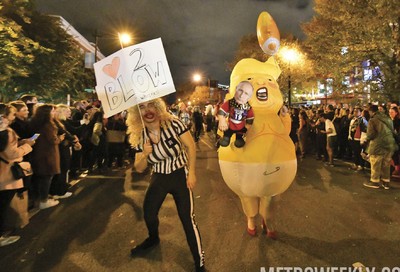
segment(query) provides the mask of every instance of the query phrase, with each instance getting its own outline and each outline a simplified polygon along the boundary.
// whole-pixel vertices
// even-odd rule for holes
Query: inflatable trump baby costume
[[[271,56],[265,63],[254,59],[241,59],[234,68],[231,75],[231,87],[228,99],[235,96],[235,88],[240,82],[247,81],[251,83],[254,91],[249,102],[254,112],[254,120],[252,125],[246,133],[246,143],[241,149],[234,146],[234,136],[227,147],[219,147],[219,163],[223,178],[229,188],[239,196],[245,214],[247,218],[247,231],[252,237],[257,234],[255,219],[258,214],[262,216],[261,225],[268,237],[275,239],[276,235],[271,218],[271,210],[270,206],[272,197],[282,193],[288,188],[294,179],[297,169],[297,163],[294,145],[289,136],[291,120],[286,108],[283,104],[283,98],[276,80],[280,76],[281,71],[273,56],[278,51],[280,38],[278,29],[273,19],[267,12],[262,12],[259,17],[257,25],[258,40],[264,52]]]

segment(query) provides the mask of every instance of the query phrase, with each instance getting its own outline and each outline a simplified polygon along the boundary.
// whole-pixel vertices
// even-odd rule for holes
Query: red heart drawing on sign
[[[103,70],[104,74],[105,73],[111,77],[115,79],[116,79],[118,71],[120,65],[120,61],[119,57],[114,57],[111,63],[104,66],[102,70]]]

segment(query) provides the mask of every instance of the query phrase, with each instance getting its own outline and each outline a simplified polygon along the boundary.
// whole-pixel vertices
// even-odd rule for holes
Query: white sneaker
[[[67,198],[71,196],[72,196],[72,192],[66,192],[65,194],[60,196],[61,195],[53,195],[53,199],[60,199]]]
[[[47,202],[40,202],[39,207],[40,210],[48,208],[55,206],[59,204],[59,201],[57,200],[52,199],[48,199]]]
[[[0,247],[1,247],[17,242],[20,238],[20,236],[10,236],[6,237],[2,236],[0,238]]]

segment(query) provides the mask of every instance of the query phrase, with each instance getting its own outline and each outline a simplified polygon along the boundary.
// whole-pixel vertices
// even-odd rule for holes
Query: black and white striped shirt
[[[188,130],[181,120],[177,119],[173,119],[170,126],[165,129],[162,126],[160,129],[160,141],[156,144],[152,142],[153,151],[148,157],[147,162],[152,165],[152,170],[157,173],[168,174],[176,170],[187,166],[188,156],[182,143],[179,137]]]

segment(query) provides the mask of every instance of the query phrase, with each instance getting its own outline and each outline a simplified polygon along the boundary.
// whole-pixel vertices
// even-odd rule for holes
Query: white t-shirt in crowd
[[[329,131],[327,130],[332,129],[332,133],[327,134],[327,137],[335,136],[337,135],[334,125],[332,121],[328,119],[326,119],[325,122],[325,131]]]

